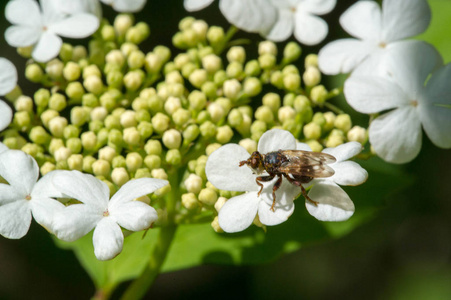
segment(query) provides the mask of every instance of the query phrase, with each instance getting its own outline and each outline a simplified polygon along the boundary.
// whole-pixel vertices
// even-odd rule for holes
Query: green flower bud
[[[188,97],[189,104],[191,109],[198,111],[202,110],[206,105],[207,101],[205,94],[197,90],[195,90],[191,92]]]
[[[78,138],[71,138],[67,140],[66,143],[67,148],[71,151],[71,153],[77,154],[81,152],[82,148],[82,144],[80,139]]]
[[[121,50],[113,49],[115,50],[111,50],[105,57],[105,60],[107,64],[114,65],[120,67],[124,66],[126,60],[124,55]]]
[[[239,145],[246,149],[246,150],[248,153],[252,153],[255,151],[257,151],[257,142],[251,139],[247,138],[246,139],[242,139],[239,143]]]
[[[203,181],[201,177],[195,174],[190,174],[186,180],[185,179],[184,184],[188,192],[195,194],[198,194],[201,190]]]
[[[142,84],[144,79],[144,75],[142,71],[143,70],[135,70],[133,71],[129,71],[124,77],[123,82],[126,88],[130,91],[135,91],[139,89],[139,88]]]
[[[271,84],[280,89],[282,89],[284,85],[283,79],[284,77],[281,71],[275,71],[271,73],[271,75],[270,80]]]
[[[201,124],[207,121],[210,121],[211,117],[210,119],[210,113],[209,115],[208,111],[204,110],[202,111],[200,111],[199,114],[198,114],[196,119],[197,123]]]
[[[63,43],[60,50],[59,57],[60,57],[62,61],[66,62],[70,60],[72,60],[73,52],[73,46],[67,43]]]
[[[109,162],[113,162],[112,161],[117,154],[116,150],[113,148],[109,146],[106,146],[98,150],[99,159],[104,160]]]
[[[261,120],[257,120],[253,122],[250,129],[252,135],[252,139],[256,140],[260,139],[260,138],[263,133],[267,131],[267,126],[265,122]]]
[[[63,137],[64,130],[68,123],[67,121],[68,120],[63,117],[57,116],[50,120],[48,124],[49,125],[48,127],[52,135],[59,138]],[[18,114],[20,113],[16,113],[16,117]]]
[[[54,155],[55,161],[60,162],[66,162],[68,158],[72,155],[71,150],[65,147],[61,147],[56,150],[55,149]]]
[[[307,97],[302,95],[299,95],[295,97],[293,105],[296,112],[301,113],[310,108],[311,108],[311,104],[308,98]]]
[[[213,79],[216,86],[223,86],[224,82],[228,79],[226,72],[224,70],[220,70],[216,72]]]
[[[193,29],[189,28],[181,32],[182,36],[181,41],[183,41],[184,47],[188,48],[192,48],[196,46],[198,44],[199,40],[197,34]]]
[[[178,165],[181,163],[182,157],[180,151],[177,149],[170,149],[166,154],[166,162],[172,165]]]
[[[221,67],[222,63],[220,57],[214,54],[210,54],[205,56],[202,58],[202,65],[205,70],[209,73],[212,74],[219,70]]]
[[[334,126],[338,129],[342,130],[345,134],[347,132],[351,129],[352,125],[352,122],[350,116],[347,114],[341,114],[337,116],[334,123]]]
[[[116,31],[118,35],[125,35],[125,34],[129,28],[133,25],[134,21],[134,19],[132,15],[128,14],[121,14],[117,15],[114,21],[114,28]]]
[[[36,83],[41,81],[43,79],[43,75],[44,75],[43,71],[39,65],[35,63],[28,65],[25,70],[25,77],[29,80]]]
[[[305,59],[305,67],[318,67],[318,55],[316,54],[308,54]]]
[[[101,77],[102,75],[102,74],[99,69],[96,65],[89,65],[83,69],[83,79],[85,79],[90,76],[94,76]]]
[[[96,160],[94,157],[90,156],[84,156],[83,159],[83,172],[88,173],[93,173],[93,168],[92,166]]]
[[[228,115],[228,122],[232,127],[236,127],[241,125],[243,121],[243,117],[241,112],[238,109],[234,108],[236,109],[232,109]]]
[[[218,143],[212,143],[214,144],[209,144],[206,148],[206,154],[209,155],[221,147],[222,145]]]
[[[100,95],[103,90],[103,83],[100,77],[94,75],[90,75],[84,80],[83,85],[87,91],[96,95]]]
[[[106,24],[101,27],[101,33],[102,39],[106,41],[113,42],[115,39],[116,38],[115,31],[114,27]]]
[[[60,79],[63,75],[64,64],[58,59],[54,59],[47,63],[45,70],[49,77],[53,79]]]
[[[170,130],[165,131],[162,138],[163,143],[167,148],[172,149],[177,149],[180,147],[182,139],[181,135],[179,131],[174,129],[170,129]]]
[[[131,110],[128,110],[120,114],[120,123],[123,128],[134,127],[136,126],[138,122],[137,121],[135,117],[136,116],[136,112]]]
[[[154,53],[158,55],[161,59],[163,63],[167,62],[170,59],[171,55],[171,51],[168,47],[161,45],[157,45],[153,50]]]
[[[225,110],[219,103],[215,102],[212,102],[207,108],[209,115],[210,113],[211,119],[212,121],[216,123],[226,116],[227,112]]]
[[[81,74],[81,70],[78,64],[73,62],[71,62],[69,61],[65,66],[63,70],[63,76],[66,80],[70,81],[74,81],[78,79],[79,78]]]
[[[22,151],[26,153],[35,158],[40,154],[38,153],[43,153],[43,149],[39,145],[28,143],[27,143],[21,148],[21,152]]]
[[[285,61],[290,62],[297,60],[300,56],[302,52],[302,50],[300,46],[295,42],[290,42],[285,46],[283,54],[284,58]]]
[[[215,136],[216,134],[216,127],[213,123],[209,121],[206,121],[199,127],[201,135],[205,138],[211,138]]]
[[[157,155],[157,156],[161,155],[162,151],[162,147],[161,143],[157,140],[148,140],[145,146],[144,147],[145,152],[149,155]]]
[[[73,61],[78,62],[83,59],[87,58],[87,51],[86,47],[82,46],[83,45],[79,45],[74,47],[73,48],[73,53],[72,60],[75,60]]]
[[[321,127],[316,123],[311,122],[311,123],[306,124],[303,128],[303,132],[306,139],[319,139],[321,136]]]
[[[153,95],[147,100],[147,104],[152,114],[155,114],[159,112],[163,111],[164,101],[157,95]]]
[[[162,133],[168,129],[170,120],[169,117],[161,113],[157,113],[152,119],[152,125],[154,129],[157,133]]]
[[[278,118],[281,123],[283,123],[288,120],[294,120],[296,116],[296,111],[290,106],[284,106],[278,110]]]
[[[108,134],[108,141],[109,145],[113,145],[117,147],[121,147],[124,141],[124,138],[122,132],[118,129],[111,129]],[[131,145],[136,145],[134,144],[133,144]],[[136,134],[135,137],[136,139]],[[138,137],[139,139],[139,134]],[[131,136],[130,138],[132,138]],[[125,133],[125,130],[124,131]]]
[[[197,69],[192,72],[189,77],[189,80],[192,85],[197,88],[201,88],[202,85],[206,82],[208,78],[207,75],[207,71],[203,69]]]
[[[70,82],[66,88],[66,90],[65,91],[67,96],[72,99],[79,100],[81,99],[85,92],[81,83],[77,81],[75,82]]]
[[[37,107],[44,108],[48,105],[50,97],[50,92],[46,89],[42,88],[35,92],[33,99],[34,97],[34,101]]]
[[[85,108],[77,106],[72,108],[70,117],[71,123],[77,126],[81,126],[85,124],[89,119],[89,114],[86,110]]]
[[[258,107],[255,113],[255,117],[256,119],[269,124],[274,122],[274,115],[270,108],[266,106],[262,106]]]
[[[198,40],[203,41],[206,39],[206,35],[208,30],[208,25],[205,21],[201,20],[196,20],[192,23],[191,28],[196,33]]]
[[[51,138],[51,137],[47,132],[42,126],[34,126],[31,130],[29,134],[29,137],[32,142],[37,144],[39,145],[43,145],[49,142]]]
[[[153,154],[149,155],[147,155],[144,159],[144,163],[148,169],[152,170],[155,169],[160,168],[161,164],[161,160],[160,156]]]
[[[202,85],[201,90],[208,98],[216,98],[217,96],[217,91],[218,89],[215,83],[210,81],[207,81]]]
[[[126,155],[126,166],[129,172],[134,172],[138,169],[141,168],[143,161],[143,159],[140,154],[136,152],[132,152]]]
[[[307,67],[303,75],[303,80],[306,86],[314,86],[320,83],[321,79],[321,74],[318,68],[316,67]]]
[[[211,45],[218,45],[222,43],[225,37],[225,35],[224,31],[222,27],[214,26],[212,26],[208,29],[207,34],[207,39]]]
[[[227,53],[227,59],[230,63],[233,62],[237,62],[241,64],[245,63],[246,55],[244,48],[240,46],[233,46],[235,47],[231,47]]]
[[[49,150],[50,154],[54,155],[55,151],[62,147],[64,147],[64,143],[62,139],[54,138],[52,138],[49,145]]]
[[[107,129],[121,129],[120,121],[119,117],[113,116],[114,115],[109,115],[105,118],[104,122],[106,130]]]
[[[97,144],[97,137],[95,133],[91,131],[89,131],[81,134],[81,142],[84,149],[90,151],[94,150]]]
[[[94,94],[89,93],[82,95],[82,106],[91,107],[93,108],[98,106],[99,104],[99,102],[97,98]]]
[[[130,179],[129,175],[125,168],[121,167],[119,168],[114,168],[111,174],[111,178],[113,182],[114,183],[119,186],[121,186],[128,182]]]
[[[251,97],[253,97],[257,95],[261,92],[262,88],[262,86],[260,80],[254,77],[247,77],[244,82],[243,89],[244,93]]]
[[[214,220],[211,222],[211,226],[215,232],[220,233],[224,232],[222,228],[221,228],[219,224],[219,220],[218,216],[215,216]]]
[[[252,60],[248,62],[247,62],[244,69],[244,73],[248,76],[256,76],[260,75],[261,71],[260,65],[258,61],[256,60]]]
[[[183,139],[187,142],[191,142],[195,140],[199,135],[200,134],[200,130],[198,126],[194,124],[190,124],[183,132]]]
[[[240,63],[236,62],[232,62],[227,66],[226,71],[226,73],[228,78],[238,78],[242,77],[243,71],[243,65]]]
[[[323,150],[323,146],[316,140],[310,140],[305,143],[311,148],[313,152],[321,152]]]
[[[41,166],[40,171],[41,175],[44,176],[48,173],[55,170],[56,168],[56,167],[53,163],[49,162],[46,162]]]
[[[191,27],[195,20],[195,18],[191,16],[188,16],[179,21],[178,28],[182,31],[191,28]]]
[[[168,179],[168,176],[164,169],[158,168],[160,169],[155,169],[151,171],[151,174],[153,178],[161,179],[166,180]]]
[[[123,139],[126,144],[133,146],[138,146],[140,143],[141,139],[139,131],[134,127],[128,127],[130,128],[125,128],[123,131]]]
[[[175,64],[171,61],[169,62],[168,62],[164,65],[163,74],[166,74],[178,69],[176,68]]]
[[[328,92],[324,86],[322,85],[316,85],[318,86],[314,86],[311,90],[310,95],[311,100],[316,104],[321,105],[326,101],[326,99]]]
[[[183,84],[184,82],[183,78],[180,73],[179,71],[175,70],[166,74],[165,78],[165,82],[168,84],[177,84],[175,83]]]
[[[103,176],[108,177],[110,173],[111,169],[110,163],[109,162],[105,160],[100,159],[92,163],[92,171],[94,175],[99,176]]]
[[[214,206],[216,211],[219,212],[220,210],[227,200],[227,198],[223,197],[219,197],[216,202]]]
[[[276,58],[274,55],[270,54],[264,54],[258,57],[258,61],[260,65],[261,68],[266,70],[274,67],[276,63]]]
[[[140,122],[137,128],[140,136],[142,141],[143,140],[144,140],[151,137],[150,136],[153,134],[153,128],[151,123],[146,121],[141,121],[143,122]]]
[[[353,126],[347,133],[347,137],[348,141],[354,141],[358,142],[363,145],[367,142],[368,136],[367,131],[365,128],[358,126]]]
[[[239,81],[235,79],[231,79],[226,81],[225,81],[223,85],[223,89],[224,95],[228,98],[232,100],[237,100],[241,92],[241,85]]]
[[[191,118],[191,114],[189,111],[182,108],[180,108],[176,110],[172,116],[174,123],[179,126],[182,126],[188,122]]]
[[[108,85],[115,88],[121,88],[124,80],[124,75],[119,71],[112,71],[107,74],[106,79]]]
[[[199,203],[195,194],[193,193],[185,193],[187,194],[182,194],[181,198],[181,202],[184,207],[188,210],[192,210],[197,208],[199,205]]]
[[[163,64],[161,57],[154,53],[150,52],[145,57],[145,59],[144,64],[147,72],[150,73],[156,73],[160,71]]]
[[[251,117],[249,115],[245,114],[243,114],[243,122],[238,126],[234,128],[243,136],[248,136],[250,133],[250,129],[252,121]]]
[[[326,112],[323,114],[323,118],[324,116],[326,122],[325,123],[323,126],[324,131],[329,131],[333,129],[336,117],[336,115],[332,112]]]
[[[301,80],[301,78],[299,74],[290,73],[283,76],[283,82],[285,89],[287,89],[289,91],[293,91],[293,92],[300,88]]]
[[[16,99],[14,104],[16,111],[24,111],[30,113],[34,112],[33,111],[33,101],[30,97],[22,95]]]
[[[58,112],[54,110],[49,109],[45,111],[41,114],[41,120],[44,126],[48,128],[49,126],[49,122],[54,118],[58,116],[59,116],[59,114]]]
[[[151,117],[149,112],[145,109],[138,109],[140,110],[136,110],[135,118],[139,123],[142,122],[149,122],[151,121]],[[147,102],[144,103],[147,104]]]
[[[217,130],[216,139],[219,143],[224,144],[229,142],[233,136],[233,130],[227,125],[223,125],[225,126],[218,127]]]
[[[277,48],[276,44],[271,41],[262,41],[264,42],[260,42],[258,48],[258,52],[260,56],[266,54],[270,54],[274,56],[278,55],[277,54]]]
[[[280,107],[281,103],[281,100],[279,95],[274,93],[268,93],[263,96],[262,101],[263,105],[270,108],[273,113],[276,113]]]
[[[148,25],[144,22],[140,22],[135,26],[128,29],[126,33],[126,41],[137,45],[141,43],[150,36],[150,29]]]
[[[199,194],[199,201],[206,205],[213,206],[216,202],[218,198],[218,196],[217,194],[213,189],[209,188],[204,188],[206,189],[202,189]]]
[[[33,49],[33,46],[30,46],[26,47],[18,47],[17,49],[17,53],[23,57],[26,58],[31,58],[32,53]]]
[[[164,108],[168,115],[172,115],[177,109],[181,108],[181,101],[179,98],[170,96],[166,101],[164,105]]]
[[[98,145],[101,146],[105,145],[108,141],[109,130],[105,128],[102,128],[97,134]]]
[[[66,106],[67,105],[65,96],[61,94],[57,93],[53,93],[55,94],[52,94],[49,100],[49,108],[58,111],[62,111]]]
[[[336,135],[330,135],[327,139],[326,143],[326,147],[331,148],[337,147],[338,146],[344,143],[344,138],[342,136]]]
[[[114,157],[112,161],[112,167],[115,168],[124,168],[126,167],[126,163],[125,159],[122,155],[118,155]]]
[[[323,127],[326,123],[326,118],[325,118],[323,113],[319,112],[318,112],[314,114],[312,121],[313,122],[317,124],[321,127]]]
[[[137,51],[133,51],[130,55],[127,60],[127,63],[130,69],[138,69],[143,67],[145,62],[145,57],[144,53],[138,50]]]

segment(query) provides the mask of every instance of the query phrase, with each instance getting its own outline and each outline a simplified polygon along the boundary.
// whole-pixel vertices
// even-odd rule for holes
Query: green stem
[[[141,299],[152,285],[159,273],[168,253],[176,232],[177,227],[175,224],[174,219],[177,201],[181,198],[179,184],[177,169],[173,169],[168,172],[171,190],[167,197],[166,207],[168,218],[168,224],[160,229],[160,232],[154,249],[150,256],[149,262],[146,268],[137,279],[134,280],[122,296],[121,299],[128,300]]]
[[[329,109],[336,114],[344,114],[344,111],[329,102],[325,102],[324,105],[325,107]]]
[[[231,39],[239,30],[237,27],[233,26],[231,26],[225,36],[223,41],[220,44],[215,47],[214,46],[215,52],[218,56],[219,55],[223,52],[226,47]]]

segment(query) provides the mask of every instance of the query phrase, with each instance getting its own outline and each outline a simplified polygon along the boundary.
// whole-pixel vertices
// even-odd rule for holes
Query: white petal
[[[368,176],[368,172],[364,169],[357,163],[353,161],[345,161],[339,162],[330,166],[334,169],[335,173],[334,175],[325,179],[325,180],[329,180],[334,182],[340,185],[350,186],[354,186],[359,185],[363,183],[367,180]]]
[[[65,172],[63,171],[58,170],[54,171],[51,171],[41,178],[38,181],[34,186],[32,192],[32,197],[38,196],[39,197],[61,198],[65,196],[57,188],[54,184],[54,176],[58,174],[60,172]]]
[[[4,101],[0,100],[0,131],[4,130],[7,126],[8,127],[11,122],[13,114],[13,112],[12,110]]]
[[[292,214],[294,210],[294,199],[300,194],[301,190],[299,187],[295,186],[290,183],[285,179],[283,179],[282,185],[276,192],[276,203],[274,207],[274,211],[270,210],[273,202],[272,190],[274,185],[272,180],[271,184],[266,184],[261,196],[262,201],[260,201],[259,206],[258,213],[261,223],[270,226],[277,225],[287,220]]]
[[[165,186],[169,183],[168,181],[159,179],[151,178],[141,178],[128,181],[126,184],[125,184],[114,194],[109,203],[109,209],[112,209],[114,207],[125,203],[131,201],[136,198],[152,193],[157,190]]]
[[[369,128],[369,140],[375,151],[380,157],[389,162],[396,163],[405,163],[414,159],[418,154],[421,148],[422,136],[421,126],[417,110],[412,106],[406,106],[387,113],[373,120]]]
[[[251,225],[257,213],[257,211],[260,200],[257,195],[257,192],[251,192],[241,195],[231,198],[223,205],[218,214],[218,219],[220,227],[226,232],[230,233],[243,231]]]
[[[61,171],[53,176],[53,183],[57,190],[70,197],[78,200],[95,208],[102,213],[102,212],[106,210],[108,206],[109,196],[109,187],[102,181],[89,174],[85,174],[78,171]]]
[[[304,44],[309,46],[318,44],[324,40],[328,33],[328,25],[324,20],[319,17],[301,12],[297,12],[295,18],[296,18],[295,22],[294,35],[298,41]]]
[[[431,19],[431,12],[428,4],[426,0],[384,0],[382,4],[383,5],[382,14],[382,19],[384,39],[387,41],[393,41],[400,40],[417,35],[425,31],[429,24]]]
[[[112,5],[113,9],[119,12],[137,12],[142,10],[146,3],[146,0],[114,0]]]
[[[11,26],[6,29],[5,34],[5,39],[8,44],[13,47],[27,47],[35,44],[39,39],[42,32],[42,29],[35,27],[26,26],[22,26],[18,25],[19,26]]]
[[[26,198],[26,194],[22,191],[21,190],[7,184],[1,183],[0,184],[0,204],[3,205],[7,203],[13,202],[18,200],[22,200]]]
[[[184,0],[184,6],[186,10],[190,12],[195,11],[197,11],[203,9],[211,4],[215,0]]]
[[[122,227],[129,230],[134,231],[138,231],[148,229],[154,221],[155,222],[158,218],[156,210],[152,207],[140,201],[132,201],[118,206],[114,209],[109,209],[110,214],[113,219]]]
[[[65,205],[58,201],[50,198],[39,198],[33,197],[31,201],[30,200],[30,205],[33,216],[37,223],[38,223],[52,233],[53,231],[52,225],[53,227],[54,216],[60,212],[65,209]]]
[[[447,65],[434,72],[429,80],[426,87],[426,93],[419,103],[420,118],[426,133],[433,143],[437,146],[443,148],[451,148],[451,85],[449,80],[451,77],[451,64],[447,64]]]
[[[311,199],[317,202],[319,202],[317,206],[306,200],[306,207],[309,213],[317,219],[321,221],[344,221],[348,219],[353,215],[355,208],[353,203],[345,191],[341,189],[338,185],[328,182],[322,182],[314,185],[308,194]]]
[[[233,191],[257,191],[259,188],[255,181],[255,177],[252,173],[251,169],[246,166],[239,167],[239,162],[248,159],[250,156],[248,152],[241,146],[234,144],[227,144],[214,151],[208,158],[205,170],[207,178],[213,185],[219,189]]]
[[[92,14],[84,13],[78,13],[62,20],[49,26],[49,31],[61,36],[71,38],[84,38],[89,36],[97,30],[99,26],[99,19]]]
[[[261,137],[258,143],[258,151],[263,154],[270,152],[281,150],[296,150],[296,140],[292,134],[288,131],[279,129],[271,129],[273,130],[266,131]]]
[[[10,149],[7,147],[7,146],[0,142],[0,153],[4,152],[5,151]]]
[[[4,152],[0,154],[0,176],[4,178],[7,182],[17,190],[22,192],[24,196],[30,195],[34,185],[35,185],[39,175],[39,168],[35,160],[29,155],[21,151],[17,150],[10,150]]]
[[[320,70],[325,74],[330,75],[335,75],[341,73],[349,73],[370,54],[377,49],[377,44],[365,42],[353,39],[341,39],[332,42],[323,47],[318,54],[318,62]]]
[[[16,0],[8,2],[5,8],[5,16],[8,21],[13,24],[27,25],[32,27],[36,26],[38,28],[41,23],[41,13],[40,8],[37,1],[23,0]]]
[[[287,205],[283,207],[279,207],[273,211],[269,208],[272,206],[262,200],[259,204],[258,213],[260,222],[265,225],[272,226],[280,224],[288,220],[289,217],[293,214],[294,210],[294,203],[291,203],[291,205]]]
[[[95,255],[98,260],[108,260],[113,258],[117,256],[122,250],[123,245],[124,237],[120,228],[114,221],[112,218],[103,218],[97,225],[94,231],[93,238],[94,251]]]
[[[18,76],[17,75],[17,71],[14,65],[9,60],[0,57],[0,95],[5,95],[11,91],[13,90],[17,83]],[[0,123],[3,118],[4,117],[0,118]],[[0,111],[0,116],[2,116],[1,112]]]
[[[410,98],[398,84],[389,79],[375,76],[352,76],[345,81],[344,92],[347,101],[356,111],[363,113],[374,113],[410,104]]]
[[[31,211],[27,200],[20,200],[5,204],[0,206],[0,234],[7,238],[14,239],[18,239],[23,237],[27,233],[31,223]]]
[[[381,25],[382,19],[381,10],[376,1],[358,1],[343,13],[340,17],[340,23],[344,30],[354,37],[365,40],[380,41],[381,35]]]
[[[277,42],[284,41],[289,38],[292,34],[294,29],[294,15],[290,10],[286,9],[279,9],[279,16],[277,21],[265,37],[266,39]]]
[[[59,37],[53,33],[46,31],[41,36],[37,44],[33,49],[32,56],[36,61],[41,62],[46,62],[56,57],[59,53],[62,45],[62,41],[60,37]]]
[[[91,206],[83,204],[72,204],[55,214],[53,223],[51,227],[54,234],[60,239],[66,241],[75,241],[91,231],[103,217],[102,213],[95,209]]]
[[[353,141],[354,142],[349,142],[338,146],[333,148],[327,148],[322,151],[323,152],[329,154],[333,156],[337,159],[337,163],[338,162],[344,161],[353,157],[361,152],[363,148],[361,144],[357,142]]]
[[[278,14],[277,10],[269,1],[265,0],[220,0],[219,7],[222,13],[229,22],[239,28],[248,32],[254,32],[258,33],[263,32],[269,32],[277,20]]]
[[[336,0],[322,0],[318,1],[304,1],[300,2],[297,8],[297,10],[301,10],[312,14],[319,15],[327,14],[333,10],[336,4]]]
[[[311,147],[308,144],[304,143],[297,143],[296,150],[311,151],[312,151]]]

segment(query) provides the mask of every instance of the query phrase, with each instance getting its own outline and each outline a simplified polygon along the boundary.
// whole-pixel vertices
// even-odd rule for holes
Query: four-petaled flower
[[[95,32],[99,26],[99,21],[97,17],[91,14],[83,13],[79,13],[68,15],[56,10],[54,4],[49,0],[41,0],[41,8],[35,0],[14,0],[7,3],[5,10],[5,15],[8,21],[13,24],[5,32],[5,39],[12,47],[26,47],[34,45],[32,56],[36,61],[42,62],[46,62],[58,55],[62,44],[62,40],[59,36],[74,38],[84,38],[89,36]]]
[[[99,0],[102,2],[107,5],[111,5],[113,9],[119,12],[137,12],[141,10],[145,5],[147,0]]]
[[[277,42],[286,40],[294,33],[295,38],[300,42],[306,45],[315,45],[323,41],[328,32],[328,25],[324,20],[318,17],[318,15],[323,15],[332,11],[336,4],[336,0],[325,0],[321,1],[311,0],[271,0],[272,4],[278,8],[278,19],[269,33],[265,35],[266,38]]]
[[[112,259],[121,252],[124,238],[121,227],[133,231],[147,230],[158,217],[154,208],[140,201],[134,201],[133,199],[146,195],[168,184],[165,180],[150,178],[142,178],[129,181],[124,185],[112,196],[111,201],[109,196],[110,192],[107,184],[91,175],[75,171],[55,171],[53,183],[60,192],[83,203],[73,204],[60,211],[55,217],[52,225],[52,229],[56,236],[65,241],[74,241],[87,234],[94,228],[93,240],[95,256],[100,260]]]
[[[387,54],[387,50],[403,44],[402,40],[416,35],[424,31],[428,26],[431,19],[431,14],[430,9],[426,0],[384,0],[382,10],[375,1],[358,1],[347,10],[343,14],[340,18],[340,23],[345,31],[356,38],[341,39],[331,42],[321,49],[318,56],[318,63],[322,72],[329,75],[333,75],[341,73],[348,73],[355,69],[359,64],[368,59],[379,60],[379,57]]]
[[[369,140],[376,153],[386,161],[394,163],[405,163],[414,159],[420,151],[422,142],[422,127],[432,142],[437,146],[443,148],[451,148],[451,86],[449,80],[451,76],[451,64],[443,66],[441,57],[433,47],[424,43],[418,44],[414,47],[409,43],[405,43],[403,47],[398,47],[397,51],[392,51],[391,55],[386,57],[378,69],[376,75],[369,75],[364,71],[361,75],[359,70],[345,82],[344,91],[347,101],[353,108],[362,113],[372,114],[392,110],[382,114],[371,122],[369,129]]]
[[[52,185],[53,172],[49,173],[37,181],[39,174],[39,168],[36,162],[30,155],[18,150],[7,150],[3,144],[0,144],[0,176],[4,178],[9,184],[0,183],[0,234],[8,238],[15,239],[21,238],[27,233],[31,223],[32,215],[38,224],[40,224],[48,230],[52,232],[52,222],[55,214],[65,207],[63,204],[51,198],[64,196]]]
[[[17,71],[14,65],[8,60],[0,57],[0,95],[5,95],[13,90],[17,83]],[[4,129],[10,124],[12,117],[12,111],[10,107],[2,100],[0,100],[0,132]]]

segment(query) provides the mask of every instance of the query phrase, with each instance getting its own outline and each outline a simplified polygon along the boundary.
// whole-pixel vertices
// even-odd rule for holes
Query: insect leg
[[[261,182],[265,182],[270,181],[273,179],[274,179],[275,175],[270,175],[268,176],[260,176],[256,178],[256,183],[261,187],[259,193],[258,191],[258,195],[259,197],[262,191],[264,186],[263,185]]]
[[[280,174],[276,182],[273,187],[273,191],[272,193],[273,197],[273,201],[272,205],[270,209],[271,210],[274,212],[275,212],[275,209],[274,209],[276,201],[276,197],[275,193],[280,187],[282,182],[282,178],[283,178]]]
[[[305,198],[306,199],[316,206],[318,206],[318,202],[312,200],[308,195],[306,191],[301,182],[301,180],[297,180],[292,178],[286,174],[284,174],[284,175],[289,182],[295,185],[300,187],[301,188],[302,194]],[[312,179],[308,180],[311,181],[311,180]]]

